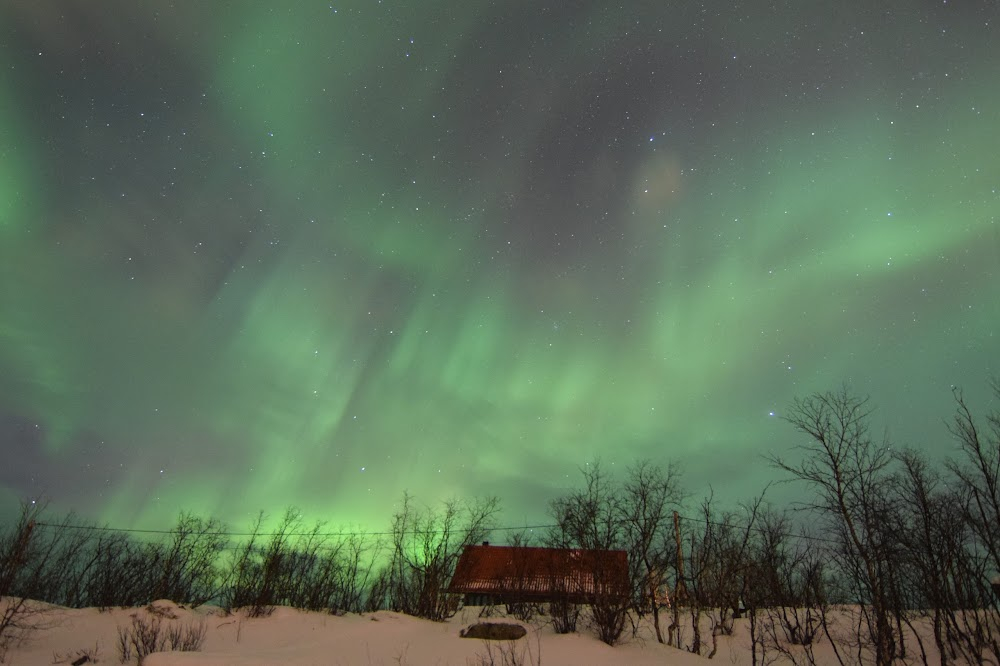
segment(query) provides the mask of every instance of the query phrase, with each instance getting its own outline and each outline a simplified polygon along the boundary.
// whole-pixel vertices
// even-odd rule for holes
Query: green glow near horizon
[[[884,29],[870,56],[841,52],[843,72],[805,50],[806,65],[784,61],[802,47],[783,42],[790,17],[738,31],[724,16],[706,34],[724,35],[687,62],[683,12],[608,15],[596,4],[532,19],[496,6],[434,4],[412,12],[397,8],[247,8],[242,13],[178,7],[155,43],[134,54],[146,73],[106,73],[98,67],[77,90],[54,74],[80,61],[64,44],[21,50],[46,54],[17,67],[0,88],[0,154],[0,358],[0,435],[30,448],[24,475],[3,478],[3,496],[39,492],[113,525],[163,528],[183,509],[217,516],[239,530],[262,509],[277,517],[291,504],[332,524],[383,530],[404,489],[429,504],[452,495],[497,494],[506,502],[505,523],[538,521],[549,500],[577,481],[577,466],[598,456],[617,467],[645,458],[681,461],[692,494],[714,490],[731,502],[758,492],[773,475],[759,453],[788,447],[795,434],[774,416],[795,396],[850,383],[883,408],[880,416],[900,442],[940,453],[953,383],[978,392],[995,373],[1000,272],[1000,136],[993,47],[981,46],[963,62],[945,46],[904,66],[886,44],[922,23],[915,17]],[[32,75],[51,78],[59,97],[22,85]],[[977,45],[980,27],[958,21],[952,29]],[[28,13],[18,16],[26,44],[39,40]],[[115,43],[119,29],[110,24],[95,39]],[[185,11],[199,13],[199,31],[185,29]],[[644,62],[659,42],[682,44]],[[773,36],[775,56],[752,50]],[[817,34],[821,46],[836,50],[835,37]],[[104,75],[111,92],[89,90]],[[130,21],[152,20],[136,8]]]

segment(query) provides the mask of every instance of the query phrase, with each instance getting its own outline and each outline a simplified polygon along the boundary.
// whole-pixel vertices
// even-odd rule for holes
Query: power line
[[[169,530],[157,529],[119,528],[107,526],[97,526],[35,522],[35,526],[48,528],[133,534],[173,535],[188,534],[200,536],[249,537],[260,537],[271,538],[280,536],[289,537],[336,537],[359,536],[392,536],[398,533],[394,531],[348,531],[326,532],[242,532],[183,530],[173,529]],[[540,525],[502,526],[487,528],[487,532],[545,529],[559,527],[555,524],[542,524]],[[405,530],[400,533],[406,535],[417,535],[440,534],[447,531],[439,528],[424,530]],[[457,533],[463,530],[449,530]]]
[[[806,534],[786,532],[782,532],[775,535],[795,539],[816,541],[828,543],[841,543],[834,539]],[[678,514],[679,520],[722,527],[728,527],[737,528],[742,526],[735,525],[728,523],[706,520],[702,518],[690,518]],[[753,526],[748,529],[763,534],[767,533],[766,528]]]
[[[383,537],[397,535],[396,531],[366,531],[298,532],[234,532],[218,530],[204,532],[196,530],[125,528],[105,526],[58,523],[35,522],[35,526],[55,529],[145,535],[171,536],[185,534],[201,537],[258,538],[272,538],[276,537],[303,538]],[[486,533],[499,532],[509,532],[559,528],[559,523],[551,524],[519,525],[500,526],[489,528]],[[778,535],[788,538],[829,543],[839,543],[835,539],[805,534],[785,532]],[[678,518],[685,522],[723,527],[738,528],[735,524],[690,517],[678,514]],[[406,535],[421,536],[445,533],[445,529],[437,528],[424,530],[405,530],[400,533]],[[764,527],[750,527],[752,531],[765,534]],[[450,530],[458,533],[462,530]]]

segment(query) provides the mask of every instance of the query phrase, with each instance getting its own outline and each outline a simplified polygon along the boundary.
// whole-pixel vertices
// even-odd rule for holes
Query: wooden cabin
[[[465,605],[487,605],[500,603],[545,602],[557,601],[584,604],[606,601],[625,601],[630,593],[627,552],[619,550],[599,550],[496,546],[485,544],[474,546],[467,546],[461,555],[447,592],[465,594]]]

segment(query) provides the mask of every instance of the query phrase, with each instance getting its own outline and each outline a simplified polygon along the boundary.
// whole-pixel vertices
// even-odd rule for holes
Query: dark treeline
[[[693,500],[684,488],[681,468],[640,461],[616,479],[596,462],[583,467],[581,487],[549,503],[552,525],[533,537],[526,531],[508,536],[510,544],[628,551],[630,594],[598,596],[585,609],[568,603],[510,604],[506,610],[522,619],[544,618],[560,631],[575,631],[580,617],[609,645],[648,618],[659,641],[700,655],[715,656],[720,637],[732,633],[738,619],[750,635],[754,664],[771,664],[777,656],[802,664],[813,663],[812,645],[830,640],[841,663],[996,663],[1000,655],[1000,608],[991,583],[1000,572],[1000,411],[977,418],[959,391],[951,424],[952,454],[943,464],[871,434],[869,401],[844,389],[796,399],[785,419],[802,434],[802,443],[787,455],[768,459],[785,480],[803,483],[803,504],[777,508],[762,494],[734,510],[721,510],[710,497]],[[389,609],[440,621],[454,615],[461,600],[445,591],[463,547],[489,538],[501,509],[497,498],[451,501],[429,509],[405,495],[385,534],[330,534],[323,523],[308,524],[291,509],[265,534],[263,514],[253,523],[249,534],[234,542],[221,522],[185,513],[162,541],[146,542],[126,533],[81,523],[72,516],[52,523],[38,504],[24,504],[19,521],[0,533],[0,593],[5,599],[0,618],[0,639],[28,627],[32,599],[73,607],[131,607],[163,598],[194,606],[209,602],[263,616],[279,605],[338,613]],[[993,394],[1000,400],[1000,384],[993,383]]]

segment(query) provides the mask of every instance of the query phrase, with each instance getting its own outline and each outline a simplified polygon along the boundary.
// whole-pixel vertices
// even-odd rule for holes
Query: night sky
[[[776,474],[762,457],[802,441],[781,415],[794,397],[845,385],[870,396],[894,444],[946,454],[953,385],[962,387],[975,408],[990,408],[988,380],[1000,372],[1000,8],[994,0],[797,2],[580,1],[58,2],[10,0],[0,10],[0,505],[35,496],[115,527],[168,528],[182,509],[214,515],[241,529],[259,509],[278,515],[291,505],[332,524],[384,529],[404,489],[431,506],[441,498],[499,494],[506,524],[544,522],[547,503],[580,480],[578,467],[598,456],[611,471],[645,459],[680,462],[689,493],[734,502],[757,494]]]

